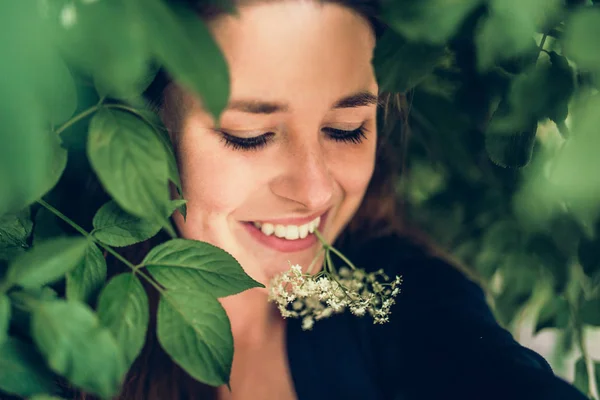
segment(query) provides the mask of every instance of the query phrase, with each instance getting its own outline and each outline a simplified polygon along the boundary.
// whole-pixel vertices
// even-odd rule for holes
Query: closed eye
[[[275,134],[276,133],[270,132],[255,137],[243,138],[230,134],[224,131],[218,130],[224,143],[225,147],[229,147],[235,150],[249,151],[258,150],[266,146]],[[323,128],[323,131],[327,132],[328,136],[333,140],[337,142],[356,144],[360,144],[366,137],[366,128],[364,122],[359,128],[352,130],[342,130],[329,127]]]

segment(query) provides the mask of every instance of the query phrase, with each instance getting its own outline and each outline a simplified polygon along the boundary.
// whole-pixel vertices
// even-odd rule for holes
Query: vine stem
[[[59,135],[64,131],[70,127],[77,122],[83,119],[93,113],[99,110],[100,106],[101,105],[95,105],[85,110],[60,126],[60,127],[54,132]]]
[[[109,246],[99,241],[73,221],[57,209],[42,199],[39,199],[37,202],[79,232],[85,237],[103,248],[112,255],[131,269],[134,274],[138,274],[144,278],[161,293],[163,293],[163,289],[159,286],[146,274],[139,269],[144,265],[136,266],[134,265]]]

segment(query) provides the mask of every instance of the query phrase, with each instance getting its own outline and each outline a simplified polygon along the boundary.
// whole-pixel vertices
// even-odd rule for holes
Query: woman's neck
[[[273,333],[277,331],[284,325],[285,321],[274,304],[267,301],[267,291],[262,288],[250,289],[238,294],[219,299],[227,314],[230,320],[232,333],[234,340],[235,351],[243,349],[248,350],[261,348],[273,338]]]

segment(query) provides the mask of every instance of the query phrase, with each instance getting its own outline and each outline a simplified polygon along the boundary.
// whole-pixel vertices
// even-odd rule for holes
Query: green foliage
[[[212,296],[201,292],[176,289],[171,289],[161,296],[157,317],[157,334],[160,344],[176,363],[186,370],[193,377],[214,386],[228,383],[233,359],[233,341],[230,324],[226,314],[220,303]]]
[[[55,281],[59,279],[72,269],[77,266],[84,257],[88,243],[84,238],[56,238],[44,242],[25,253],[14,259],[11,263],[4,279],[4,285],[9,286],[18,285],[25,288],[35,288]]]
[[[11,315],[10,302],[7,296],[3,294],[0,294],[0,345],[6,340],[6,336],[10,321]]]
[[[42,393],[57,393],[57,388],[53,380],[54,376],[47,370],[43,367],[44,361],[31,345],[15,338],[9,338],[0,345],[0,389],[10,394],[22,396],[29,396]]]
[[[33,224],[30,218],[29,208],[18,213],[12,214],[6,214],[0,218],[0,259],[8,260],[25,250],[29,246],[27,240],[33,228]]]
[[[590,395],[589,384],[589,375],[588,370],[586,366],[586,360],[582,357],[577,360],[575,367],[575,376],[574,385],[583,393],[589,396]],[[595,374],[595,379],[598,385],[600,382],[600,362],[591,362],[594,366]]]
[[[69,271],[66,276],[66,298],[69,300],[75,300],[90,304],[94,304],[95,300],[106,281],[107,267],[105,259],[97,245],[88,241],[85,251],[84,256],[76,267]]]
[[[31,334],[38,348],[45,358],[50,368],[55,372],[66,377],[74,384],[103,398],[109,398],[117,394],[125,374],[127,370],[123,354],[111,332],[102,326],[94,312],[88,307],[80,303],[69,301],[55,300],[38,304],[33,313],[31,325]]]
[[[148,300],[145,290],[136,276],[130,273],[125,273],[112,278],[103,290],[98,303],[97,313],[101,323],[110,330],[120,347],[125,357],[125,364],[129,367],[141,350],[144,343],[149,320]]]
[[[248,276],[236,260],[228,253],[208,243],[185,239],[174,239],[157,246],[148,253],[141,265],[145,266],[154,278],[168,290],[180,290],[197,291],[210,294],[215,297],[222,297],[232,295],[256,287],[265,287],[261,283],[257,282]]]
[[[168,176],[167,161],[167,154],[151,127],[144,123],[133,115],[124,111],[104,109],[98,112],[93,118],[90,124],[90,132],[87,151],[92,165],[106,189],[123,209],[137,216],[167,224],[165,216],[169,201],[169,197],[167,185]]]
[[[131,215],[118,206],[117,202],[111,201],[100,208],[94,217],[93,223],[94,227],[93,234],[95,238],[108,245],[117,247],[128,246],[148,239],[154,236],[160,231],[161,227],[159,223],[154,222]]]
[[[137,266],[119,256],[112,247],[129,247],[154,237],[162,230],[176,237],[169,218],[176,208],[186,217],[186,201],[169,197],[169,182],[183,193],[172,142],[160,119],[141,96],[160,68],[197,96],[216,119],[229,100],[230,78],[225,58],[203,22],[191,11],[163,0],[77,2],[60,0],[39,2],[11,1],[0,4],[0,49],[6,62],[0,64],[0,120],[0,273],[0,391],[41,400],[57,393],[53,381],[58,374],[75,386],[107,399],[118,393],[125,373],[142,349],[149,324],[148,299],[140,278],[160,293],[157,334],[161,347],[194,378],[212,385],[228,384],[234,350],[229,321],[217,298],[263,286],[249,277],[231,255],[211,244],[177,238],[155,246]],[[566,349],[575,344],[585,357],[577,362],[575,384],[587,395],[600,367],[585,353],[585,328],[600,325],[600,174],[599,142],[600,10],[596,1],[522,0],[385,0],[382,18],[392,27],[377,43],[373,63],[381,90],[406,93],[413,139],[403,162],[406,166],[397,190],[406,200],[407,216],[481,276],[499,322],[513,329],[522,310],[532,306],[538,292],[546,293],[536,315],[535,330],[552,329],[564,333]],[[87,169],[98,179],[111,199],[81,198],[75,205],[69,184]],[[106,255],[110,253],[131,270],[108,279]]]

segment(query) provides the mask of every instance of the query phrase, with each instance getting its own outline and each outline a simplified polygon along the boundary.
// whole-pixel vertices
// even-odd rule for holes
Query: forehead
[[[294,109],[294,104],[299,107],[308,102],[311,106],[328,105],[341,95],[370,88],[376,92],[376,82],[371,63],[375,38],[368,21],[349,8],[331,3],[319,4],[313,1],[282,1],[240,7],[238,17],[228,15],[212,21],[209,25],[227,60],[230,69],[232,97],[243,97],[262,98],[266,100],[286,100]]]

